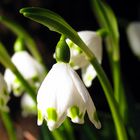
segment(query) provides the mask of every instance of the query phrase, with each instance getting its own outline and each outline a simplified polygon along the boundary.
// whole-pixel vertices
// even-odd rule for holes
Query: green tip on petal
[[[78,115],[79,117],[79,108],[76,106],[72,106],[74,107],[71,107],[69,111],[70,111],[70,117],[73,119],[77,117]]]
[[[96,122],[100,121],[99,120],[97,114],[97,112],[94,112],[93,117]]]
[[[43,122],[43,115],[41,111],[41,110],[38,109],[38,117],[37,124],[40,126]]]
[[[75,117],[82,118],[83,114],[82,113],[80,114],[79,108],[76,106],[72,106],[74,107],[71,107],[69,111],[71,113],[69,114],[72,119],[77,118]]]
[[[4,106],[5,104],[4,99],[1,98],[0,101],[0,106]]]
[[[48,108],[47,111],[47,118],[49,122],[51,120],[56,122],[57,120],[57,113],[55,108]]]
[[[69,110],[69,114],[67,115],[71,118],[72,122],[82,124],[84,123],[83,115],[85,114],[82,113],[80,114],[79,108],[76,106],[71,107]]]
[[[95,124],[96,128],[100,129],[101,128],[101,124],[98,118],[97,112],[95,111],[93,115],[93,119],[95,122]]]
[[[34,83],[39,82],[39,77],[36,75],[32,77],[32,80]]]

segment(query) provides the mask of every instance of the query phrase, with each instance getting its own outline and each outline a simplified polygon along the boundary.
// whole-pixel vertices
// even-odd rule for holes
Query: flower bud
[[[65,37],[62,35],[58,43],[57,44],[55,52],[55,57],[58,63],[59,62],[63,62],[68,63],[70,59],[70,51],[68,46],[65,40]]]

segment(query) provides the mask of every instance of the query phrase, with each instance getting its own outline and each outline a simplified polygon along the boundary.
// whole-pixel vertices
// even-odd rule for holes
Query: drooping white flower
[[[62,63],[57,63],[53,65],[52,69],[51,69],[42,83],[38,91],[37,99],[38,117],[38,125],[41,125],[44,119],[47,121],[47,124],[50,130],[53,130],[61,125],[67,116],[71,118],[72,122],[81,124],[84,123],[84,116],[86,112],[87,111],[90,121],[94,124],[96,128],[100,128],[102,126],[101,125],[97,117],[96,110],[96,109],[92,100],[87,90],[76,72],[71,68],[69,64],[61,62]]]
[[[130,44],[130,47],[133,53],[139,58],[140,58],[140,22],[133,22],[129,24],[126,31],[127,31],[128,40]]]
[[[19,51],[17,52],[13,55],[11,59],[12,61],[15,65],[19,71],[28,82],[33,86],[37,87],[41,84],[40,83],[43,79],[45,74],[45,70],[43,66],[34,59],[28,52],[24,51]],[[4,76],[5,79],[8,85],[8,87],[9,91],[13,90],[13,92],[15,95],[16,96],[20,96],[23,91],[24,91],[23,88],[18,80],[14,74],[8,69],[6,69]]]
[[[10,98],[9,95],[7,85],[5,81],[3,76],[2,75],[1,73],[0,76],[0,110],[8,112],[6,111],[9,111],[9,109],[7,105],[8,102]]]
[[[86,58],[86,56],[78,46],[68,39],[66,40],[68,45],[69,45],[71,54],[70,63],[71,65],[75,70],[80,69],[82,70],[82,78],[84,82],[87,87],[90,87],[92,83],[92,81],[96,76],[96,72],[94,68],[89,62]],[[78,32],[79,35],[84,42],[95,55],[99,63],[101,63],[102,59],[102,40],[100,36],[99,35],[98,36],[96,32],[92,31],[82,31]]]
[[[22,111],[22,115],[26,117],[26,116],[31,115],[36,115],[37,113],[37,109],[36,104],[32,98],[26,93],[25,92],[21,99],[21,105]]]

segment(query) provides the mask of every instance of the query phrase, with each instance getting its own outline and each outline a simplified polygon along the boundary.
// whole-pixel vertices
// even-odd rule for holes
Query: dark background
[[[54,52],[56,44],[59,39],[60,35],[56,33],[50,31],[45,27],[28,19],[24,17],[19,12],[20,9],[24,7],[35,6],[49,9],[61,15],[74,29],[78,31],[83,30],[95,30],[100,29],[94,15],[91,9],[90,2],[89,0],[31,0],[0,0],[0,14],[8,17],[14,20],[23,26],[30,34],[35,40],[48,68],[52,68],[51,67],[55,61],[52,56]],[[129,103],[135,107],[136,104],[140,102],[139,93],[140,95],[140,62],[133,54],[130,49],[127,39],[125,31],[128,24],[133,21],[140,21],[140,0],[127,1],[129,0],[118,0],[114,1],[110,0],[105,0],[112,8],[117,17],[119,26],[120,36],[120,43],[121,61],[122,77],[124,82],[127,98]],[[97,78],[93,81],[93,86],[89,90],[94,99],[97,109],[102,110],[108,110],[107,103],[104,94],[100,85]],[[16,37],[11,31],[1,24],[0,25],[0,39],[7,48],[12,56],[13,50],[13,44],[16,38]],[[106,53],[104,48],[103,61],[102,65],[105,71],[108,75],[111,81],[110,70]],[[4,71],[4,69],[1,65],[1,71]]]

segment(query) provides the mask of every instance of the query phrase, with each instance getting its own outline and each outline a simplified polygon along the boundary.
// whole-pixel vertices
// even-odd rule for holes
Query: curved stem
[[[0,113],[0,117],[1,117],[3,122],[8,134],[9,140],[16,140],[16,135],[15,130],[10,117],[8,113],[4,112],[1,111]]]
[[[100,65],[97,61],[93,53],[91,52],[83,41],[79,40],[78,42],[77,40],[77,45],[80,46],[83,51],[84,51],[92,65],[93,65],[97,73],[98,78],[101,84],[105,94],[107,100],[111,111],[114,122],[116,129],[117,135],[119,140],[128,140],[127,135],[124,124],[122,120],[122,118],[120,114],[118,103],[116,101],[114,97],[113,90],[107,77],[105,73]]]
[[[119,104],[119,107],[121,115],[123,119],[124,123],[127,123],[127,119],[128,119],[127,115],[128,111],[128,107],[125,94],[124,88],[122,80],[120,64],[120,53],[119,46],[118,42],[113,41],[113,38],[109,37],[106,40],[106,47],[108,48],[110,46],[112,48],[110,52],[107,48],[107,52],[109,56],[110,55],[109,59],[110,61],[110,65],[112,69],[113,80],[114,86],[114,95],[116,100]]]
[[[17,78],[20,82],[29,95],[30,95],[35,102],[36,102],[36,93],[33,87],[31,87],[31,86],[23,77],[20,72],[16,69],[12,72],[16,75]]]
[[[71,125],[69,119],[68,121],[68,117],[64,122],[63,124],[65,129],[67,133],[69,138],[67,139],[71,140],[75,140],[75,139],[72,126]]]
[[[65,140],[64,136],[57,130],[53,130],[55,131],[52,131],[52,136],[53,136],[55,140]]]

